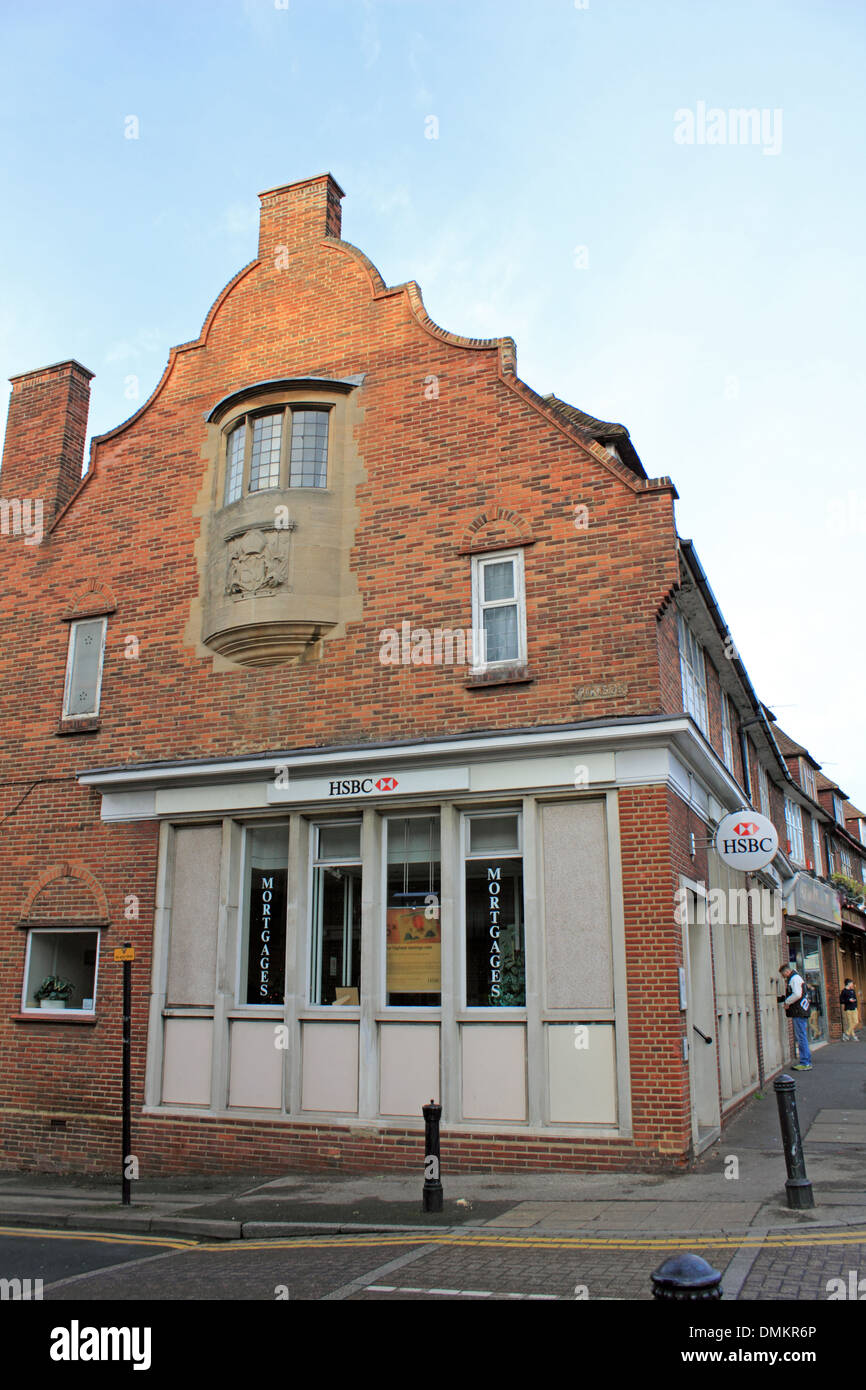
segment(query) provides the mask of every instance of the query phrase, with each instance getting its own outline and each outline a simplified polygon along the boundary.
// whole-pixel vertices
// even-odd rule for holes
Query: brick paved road
[[[69,1302],[115,1300],[345,1301],[502,1299],[551,1300],[649,1300],[651,1271],[678,1248],[702,1255],[726,1275],[726,1293],[742,1300],[828,1300],[832,1279],[842,1279],[846,1290],[866,1276],[866,1230],[798,1233],[705,1239],[628,1236],[608,1239],[576,1236],[546,1237],[478,1231],[427,1232],[410,1235],[312,1238],[266,1242],[239,1242],[203,1245],[173,1239],[144,1241],[49,1232],[10,1232],[8,1227],[0,1237],[0,1277],[42,1277],[45,1301]]]

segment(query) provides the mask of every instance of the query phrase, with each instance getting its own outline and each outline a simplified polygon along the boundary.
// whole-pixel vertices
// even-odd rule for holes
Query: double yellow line
[[[710,1249],[839,1247],[866,1244],[866,1229],[755,1233],[708,1236],[698,1233],[636,1237],[577,1235],[520,1235],[478,1231],[468,1232],[446,1232],[434,1230],[372,1234],[209,1242],[133,1233],[124,1234],[14,1227],[0,1227],[0,1236],[11,1236],[200,1251],[207,1253],[249,1250],[283,1250],[425,1245],[549,1250],[650,1251],[681,1249]]]

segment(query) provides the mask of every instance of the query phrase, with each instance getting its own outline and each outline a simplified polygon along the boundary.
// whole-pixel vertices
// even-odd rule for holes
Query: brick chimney
[[[13,377],[0,479],[0,495],[6,499],[41,498],[46,522],[54,517],[66,504],[81,481],[89,406],[90,384],[93,374],[75,360],[69,360]]]
[[[282,246],[290,253],[304,243],[312,243],[328,236],[340,239],[341,229],[341,200],[344,195],[343,191],[329,173],[314,178],[268,190],[259,195],[261,202],[259,252],[259,260],[276,260]]]

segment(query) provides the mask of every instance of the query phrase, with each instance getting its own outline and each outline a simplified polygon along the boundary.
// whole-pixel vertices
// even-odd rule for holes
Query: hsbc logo
[[[773,860],[778,848],[778,834],[771,820],[757,812],[744,808],[724,817],[718,825],[714,839],[715,848],[723,862],[733,868],[748,872],[764,868]]]
[[[370,795],[375,790],[381,792],[392,792],[398,788],[398,779],[391,776],[383,776],[374,781],[369,777],[361,779],[355,778],[334,780],[329,783],[329,797],[348,795]]]

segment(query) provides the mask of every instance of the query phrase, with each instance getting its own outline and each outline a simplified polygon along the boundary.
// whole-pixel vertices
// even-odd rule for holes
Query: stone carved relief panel
[[[237,600],[256,597],[268,597],[287,585],[289,569],[289,536],[287,530],[268,529],[263,527],[256,527],[231,537],[226,541],[227,561],[226,594]]]

